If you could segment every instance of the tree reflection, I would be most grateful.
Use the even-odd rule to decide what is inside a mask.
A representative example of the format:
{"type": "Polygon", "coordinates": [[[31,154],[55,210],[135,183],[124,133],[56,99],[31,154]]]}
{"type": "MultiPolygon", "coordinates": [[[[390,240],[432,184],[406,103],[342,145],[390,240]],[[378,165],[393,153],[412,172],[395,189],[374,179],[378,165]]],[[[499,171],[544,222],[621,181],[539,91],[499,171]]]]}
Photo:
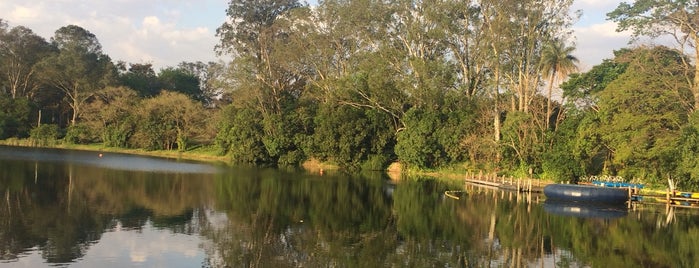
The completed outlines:
{"type": "Polygon", "coordinates": [[[166,229],[170,232],[203,236],[202,247],[208,255],[202,266],[223,267],[436,267],[525,267],[532,266],[691,267],[699,261],[694,245],[699,238],[699,217],[695,211],[648,206],[629,211],[616,218],[578,218],[548,213],[537,196],[467,186],[460,200],[445,197],[444,191],[465,188],[461,183],[419,178],[412,178],[393,184],[380,174],[314,174],[274,169],[234,168],[219,174],[169,174],[115,170],[68,164],[19,161],[0,161],[0,260],[16,260],[29,250],[38,250],[48,263],[68,263],[82,258],[90,247],[101,239],[103,234],[118,228],[138,232],[146,228],[166,229]]]}
{"type": "Polygon", "coordinates": [[[0,164],[0,193],[3,193],[4,203],[0,208],[0,260],[13,260],[36,247],[48,263],[67,263],[83,257],[91,245],[99,240],[104,232],[114,229],[117,223],[123,228],[140,230],[150,221],[155,228],[168,229],[176,233],[193,234],[199,232],[198,223],[192,220],[196,210],[205,207],[211,194],[210,184],[201,175],[193,179],[194,175],[151,173],[147,172],[133,172],[61,163],[37,163],[26,161],[12,161],[2,160],[0,164]]]}
{"type": "Polygon", "coordinates": [[[383,180],[374,180],[361,177],[337,176],[316,177],[311,175],[292,174],[273,170],[261,170],[249,169],[228,173],[217,179],[217,208],[228,212],[229,224],[218,229],[212,229],[205,233],[214,241],[213,255],[220,256],[219,263],[230,266],[259,267],[326,266],[334,263],[351,266],[361,266],[385,257],[386,244],[397,240],[392,225],[391,200],[382,189],[383,180]]]}

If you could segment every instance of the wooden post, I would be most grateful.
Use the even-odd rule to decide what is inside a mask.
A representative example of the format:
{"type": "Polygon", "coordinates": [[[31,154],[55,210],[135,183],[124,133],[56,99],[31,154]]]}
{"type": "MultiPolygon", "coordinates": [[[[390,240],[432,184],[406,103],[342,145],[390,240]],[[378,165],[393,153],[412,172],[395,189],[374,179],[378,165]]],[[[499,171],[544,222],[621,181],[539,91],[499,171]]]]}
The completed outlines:
{"type": "Polygon", "coordinates": [[[632,191],[631,187],[629,187],[627,188],[628,194],[628,208],[631,208],[632,198],[632,191]]]}

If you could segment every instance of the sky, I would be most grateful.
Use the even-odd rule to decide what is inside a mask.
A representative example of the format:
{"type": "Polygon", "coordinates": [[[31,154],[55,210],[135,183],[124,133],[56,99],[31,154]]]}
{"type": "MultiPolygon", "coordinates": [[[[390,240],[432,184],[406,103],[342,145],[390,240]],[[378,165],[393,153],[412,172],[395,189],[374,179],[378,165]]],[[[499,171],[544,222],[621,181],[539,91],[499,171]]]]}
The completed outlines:
{"type": "MultiPolygon", "coordinates": [[[[20,25],[30,28],[37,34],[49,40],[58,28],[72,24],[80,26],[95,34],[103,47],[103,51],[115,61],[121,60],[130,63],[152,63],[156,70],[170,66],[175,66],[180,62],[208,61],[227,60],[217,57],[213,47],[219,42],[215,34],[216,30],[225,20],[228,0],[1,0],[0,5],[0,18],[8,21],[11,27],[20,25]]],[[[572,10],[582,10],[583,15],[574,26],[575,55],[580,61],[580,70],[586,70],[608,58],[612,58],[612,50],[628,46],[629,33],[617,33],[615,23],[605,21],[606,14],[615,8],[622,0],[575,0],[572,10]]]]}

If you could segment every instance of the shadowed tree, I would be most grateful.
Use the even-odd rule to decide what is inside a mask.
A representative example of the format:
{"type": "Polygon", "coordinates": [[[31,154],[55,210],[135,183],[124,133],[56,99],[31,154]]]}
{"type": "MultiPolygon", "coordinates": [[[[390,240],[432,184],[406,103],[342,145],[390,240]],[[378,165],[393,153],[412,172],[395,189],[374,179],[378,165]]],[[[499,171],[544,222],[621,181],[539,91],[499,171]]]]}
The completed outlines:
{"type": "Polygon", "coordinates": [[[141,97],[151,97],[157,95],[162,88],[157,76],[150,63],[138,64],[140,63],[130,63],[127,71],[120,73],[118,79],[120,84],[130,88],[138,92],[141,97]]]}

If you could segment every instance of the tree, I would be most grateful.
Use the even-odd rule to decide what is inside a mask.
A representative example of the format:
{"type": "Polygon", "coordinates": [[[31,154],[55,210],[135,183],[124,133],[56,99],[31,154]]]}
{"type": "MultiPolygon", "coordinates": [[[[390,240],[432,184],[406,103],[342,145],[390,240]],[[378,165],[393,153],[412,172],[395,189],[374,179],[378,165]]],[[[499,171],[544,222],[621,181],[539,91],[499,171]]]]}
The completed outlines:
{"type": "Polygon", "coordinates": [[[261,115],[259,111],[254,110],[250,108],[236,108],[232,104],[222,109],[223,118],[220,123],[219,130],[216,139],[216,144],[222,154],[227,154],[231,155],[233,161],[243,163],[253,163],[258,164],[271,162],[270,157],[263,142],[263,126],[259,119],[261,115]]]}
{"type": "Polygon", "coordinates": [[[698,2],[694,0],[668,1],[656,0],[643,0],[641,1],[635,1],[631,4],[624,2],[619,4],[618,8],[607,14],[608,18],[618,23],[617,31],[623,31],[631,29],[635,38],[636,37],[647,35],[654,38],[663,35],[668,35],[672,36],[679,46],[680,51],[689,47],[694,49],[694,71],[692,72],[691,60],[682,62],[686,68],[685,78],[692,89],[694,104],[694,110],[699,109],[699,63],[699,29],[699,9],[697,9],[698,2]]]}
{"type": "Polygon", "coordinates": [[[33,33],[31,29],[21,26],[17,26],[4,33],[0,31],[0,72],[4,77],[9,91],[9,95],[13,98],[22,97],[27,97],[40,86],[34,65],[55,51],[52,46],[43,38],[33,33]]]}
{"type": "Polygon", "coordinates": [[[105,146],[123,147],[127,147],[128,141],[134,133],[136,126],[136,108],[139,102],[138,93],[131,89],[124,87],[107,87],[104,89],[100,90],[94,94],[85,108],[85,112],[81,117],[85,125],[89,128],[90,132],[98,136],[105,146]]]}
{"type": "Polygon", "coordinates": [[[141,97],[151,97],[157,95],[162,88],[161,84],[152,68],[152,64],[148,63],[141,64],[137,63],[130,63],[127,71],[125,70],[119,74],[118,79],[120,84],[130,88],[138,92],[141,97]]]}
{"type": "MultiPolygon", "coordinates": [[[[597,123],[587,125],[588,130],[581,129],[580,133],[588,133],[589,137],[598,137],[607,154],[606,172],[621,175],[627,178],[644,178],[656,183],[662,183],[664,175],[675,173],[677,149],[681,130],[688,121],[688,107],[677,104],[687,103],[692,97],[689,87],[684,81],[683,63],[685,56],[676,51],[661,47],[639,48],[617,60],[625,61],[629,64],[626,71],[599,93],[599,109],[597,123]]],[[[585,138],[579,137],[579,141],[585,138]]]]}
{"type": "Polygon", "coordinates": [[[201,90],[199,78],[195,75],[181,68],[168,67],[160,71],[158,75],[158,79],[163,90],[182,93],[196,101],[203,102],[206,98],[201,90]]]}
{"type": "Polygon", "coordinates": [[[0,94],[0,139],[5,139],[11,137],[21,137],[19,138],[27,137],[34,121],[33,115],[36,109],[34,104],[30,102],[30,100],[26,98],[10,98],[12,96],[0,94]]]}
{"type": "Polygon", "coordinates": [[[200,61],[195,62],[182,62],[178,64],[177,69],[181,70],[188,74],[198,78],[201,95],[201,100],[206,106],[211,107],[217,106],[217,103],[223,99],[224,95],[223,87],[218,83],[225,73],[225,64],[222,62],[209,62],[205,63],[200,61]]]}
{"type": "Polygon", "coordinates": [[[180,151],[185,151],[192,142],[201,134],[205,132],[206,120],[206,115],[202,106],[199,102],[194,101],[184,94],[176,92],[164,91],[156,97],[144,100],[141,104],[142,109],[137,110],[138,123],[136,131],[129,142],[136,147],[153,150],[160,149],[171,150],[176,148],[180,151]]]}
{"type": "Polygon", "coordinates": [[[547,96],[546,128],[550,127],[552,107],[551,108],[552,92],[553,86],[557,79],[563,79],[569,74],[577,70],[576,64],[578,60],[575,56],[571,55],[572,51],[576,48],[566,46],[564,41],[556,39],[546,44],[542,52],[541,67],[542,75],[549,77],[547,96]]]}
{"type": "Polygon", "coordinates": [[[299,96],[298,91],[302,89],[304,84],[301,78],[275,62],[284,59],[274,57],[275,50],[282,47],[280,43],[286,42],[289,28],[280,27],[277,23],[279,19],[285,16],[290,16],[290,11],[303,6],[296,0],[231,0],[227,11],[228,21],[216,30],[221,42],[216,48],[219,53],[234,54],[235,58],[232,66],[236,71],[236,83],[243,86],[235,90],[241,89],[247,91],[256,108],[261,111],[263,117],[281,113],[283,98],[294,95],[299,96]]]}
{"type": "MultiPolygon", "coordinates": [[[[569,79],[560,85],[563,92],[563,97],[571,104],[583,109],[596,109],[597,100],[594,99],[596,95],[620,75],[624,73],[628,65],[628,62],[622,62],[609,59],[605,59],[601,64],[593,66],[589,71],[581,74],[577,73],[571,74],[569,79]]],[[[619,57],[623,54],[631,51],[628,49],[614,51],[615,57],[619,57]]]]}
{"type": "Polygon", "coordinates": [[[74,127],[84,105],[89,98],[98,90],[111,83],[115,69],[110,58],[102,53],[101,46],[94,34],[78,26],[70,25],[59,28],[52,39],[52,43],[59,49],[59,53],[46,58],[40,63],[40,69],[46,82],[62,91],[65,96],[72,111],[70,123],[74,127]]]}

